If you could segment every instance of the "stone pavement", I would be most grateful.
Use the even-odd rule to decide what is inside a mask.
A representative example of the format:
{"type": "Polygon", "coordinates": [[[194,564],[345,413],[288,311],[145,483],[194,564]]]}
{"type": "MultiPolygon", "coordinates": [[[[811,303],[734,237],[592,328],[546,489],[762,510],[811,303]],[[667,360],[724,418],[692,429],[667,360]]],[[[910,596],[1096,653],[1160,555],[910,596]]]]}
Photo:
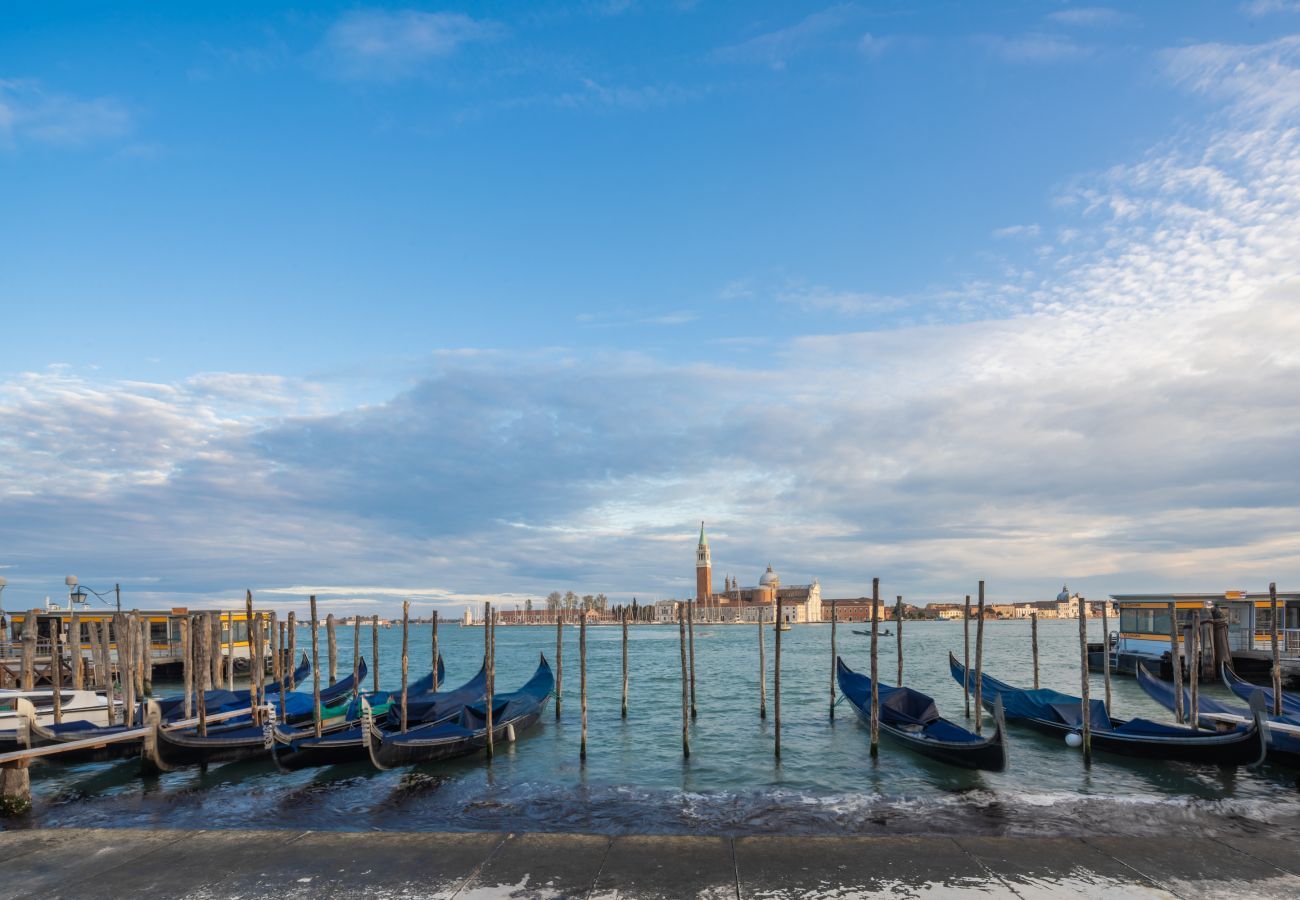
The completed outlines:
{"type": "Polygon", "coordinates": [[[464,833],[36,829],[0,832],[0,898],[315,898],[319,897],[432,898],[828,898],[937,896],[1078,897],[1300,897],[1300,855],[1295,844],[1266,838],[1205,839],[977,837],[598,836],[530,833],[464,833]]]}

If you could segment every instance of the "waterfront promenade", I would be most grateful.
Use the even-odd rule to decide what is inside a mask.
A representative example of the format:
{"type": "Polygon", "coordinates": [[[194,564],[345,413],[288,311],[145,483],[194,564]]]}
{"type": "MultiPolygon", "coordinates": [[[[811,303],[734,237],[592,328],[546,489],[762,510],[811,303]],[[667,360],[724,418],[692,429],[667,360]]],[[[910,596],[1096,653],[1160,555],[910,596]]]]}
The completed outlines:
{"type": "Polygon", "coordinates": [[[338,832],[233,830],[33,829],[0,833],[0,854],[5,861],[0,898],[115,898],[127,896],[211,898],[316,897],[543,898],[848,898],[882,896],[1130,897],[1300,897],[1300,863],[1292,843],[1264,838],[1187,839],[970,837],[812,837],[600,836],[527,833],[338,832]]]}

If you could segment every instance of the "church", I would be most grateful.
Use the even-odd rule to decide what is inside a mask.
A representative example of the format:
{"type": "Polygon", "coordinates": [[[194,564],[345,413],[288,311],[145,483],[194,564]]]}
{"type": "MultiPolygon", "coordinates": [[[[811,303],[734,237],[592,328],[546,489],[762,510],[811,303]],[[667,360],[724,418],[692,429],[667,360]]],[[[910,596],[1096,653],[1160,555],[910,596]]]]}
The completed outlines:
{"type": "Polygon", "coordinates": [[[816,578],[810,584],[782,585],[780,577],[769,564],[755,587],[741,587],[737,578],[725,576],[722,592],[715,592],[713,587],[711,555],[702,521],[696,555],[696,616],[698,620],[718,622],[743,622],[774,621],[776,602],[780,599],[783,620],[793,623],[822,622],[821,588],[816,578]]]}

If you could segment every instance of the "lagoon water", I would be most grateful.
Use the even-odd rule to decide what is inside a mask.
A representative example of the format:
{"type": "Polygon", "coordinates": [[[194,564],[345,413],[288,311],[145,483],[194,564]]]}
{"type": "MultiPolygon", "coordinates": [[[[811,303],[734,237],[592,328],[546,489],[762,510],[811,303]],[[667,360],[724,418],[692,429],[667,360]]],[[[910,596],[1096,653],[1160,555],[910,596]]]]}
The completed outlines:
{"type": "MultiPolygon", "coordinates": [[[[632,627],[629,717],[620,719],[620,628],[588,629],[589,751],[585,766],[579,762],[578,629],[564,628],[564,718],[556,723],[552,703],[538,724],[486,765],[482,756],[405,771],[377,773],[367,764],[281,774],[269,761],[230,764],[142,779],[135,763],[33,766],[34,825],[51,826],[452,830],[509,829],[618,833],[1160,834],[1257,833],[1300,838],[1300,804],[1295,771],[1267,765],[1257,772],[1128,760],[1098,754],[1089,770],[1065,743],[1010,725],[1010,767],[1003,773],[969,773],[922,759],[883,739],[878,759],[868,756],[868,734],[846,702],[829,721],[830,625],[796,626],[782,636],[782,759],[773,760],[773,631],[766,629],[769,718],[758,719],[757,626],[696,625],[698,719],[691,725],[691,758],[683,760],[680,741],[681,684],[677,626],[632,627]]],[[[947,675],[947,651],[962,652],[961,622],[904,624],[905,682],[934,696],[943,715],[962,720],[962,689],[947,675]]],[[[533,672],[540,652],[554,662],[555,627],[498,627],[497,684],[502,692],[518,686],[533,672]]],[[[1032,686],[1028,621],[986,624],[986,671],[1014,684],[1032,686]]],[[[1080,690],[1077,623],[1040,622],[1041,683],[1069,693],[1080,690]]],[[[449,685],[459,684],[474,675],[482,659],[483,629],[442,626],[439,637],[449,685]]],[[[1141,693],[1133,679],[1117,677],[1113,683],[1115,715],[1172,718],[1141,693]]],[[[398,686],[401,633],[398,627],[381,631],[381,686],[398,686]]],[[[870,639],[840,624],[838,648],[850,666],[868,672],[870,639]]],[[[430,628],[411,628],[411,678],[430,670],[430,628]]],[[[893,682],[897,667],[894,637],[880,640],[881,681],[893,682]]],[[[340,629],[340,669],[351,669],[352,630],[340,629]]],[[[1101,677],[1092,676],[1093,697],[1102,697],[1101,677]]],[[[369,655],[371,635],[362,629],[362,654],[369,655]]],[[[1100,641],[1100,622],[1091,622],[1090,639],[1100,641]]],[[[305,628],[298,647],[311,647],[305,628]]]]}

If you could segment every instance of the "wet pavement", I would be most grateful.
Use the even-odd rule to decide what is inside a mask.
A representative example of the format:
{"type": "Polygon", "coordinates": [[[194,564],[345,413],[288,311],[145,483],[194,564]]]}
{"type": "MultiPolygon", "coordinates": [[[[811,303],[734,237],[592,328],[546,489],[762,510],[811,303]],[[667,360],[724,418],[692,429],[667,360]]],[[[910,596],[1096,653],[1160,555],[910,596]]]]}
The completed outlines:
{"type": "Polygon", "coordinates": [[[384,898],[805,898],[1005,896],[1030,898],[1123,896],[1195,898],[1222,897],[1300,897],[1300,857],[1293,842],[1264,838],[1111,838],[803,836],[602,836],[531,833],[336,832],[227,830],[67,829],[18,830],[0,833],[0,856],[4,861],[0,897],[97,898],[147,896],[157,898],[363,897],[384,898]]]}

